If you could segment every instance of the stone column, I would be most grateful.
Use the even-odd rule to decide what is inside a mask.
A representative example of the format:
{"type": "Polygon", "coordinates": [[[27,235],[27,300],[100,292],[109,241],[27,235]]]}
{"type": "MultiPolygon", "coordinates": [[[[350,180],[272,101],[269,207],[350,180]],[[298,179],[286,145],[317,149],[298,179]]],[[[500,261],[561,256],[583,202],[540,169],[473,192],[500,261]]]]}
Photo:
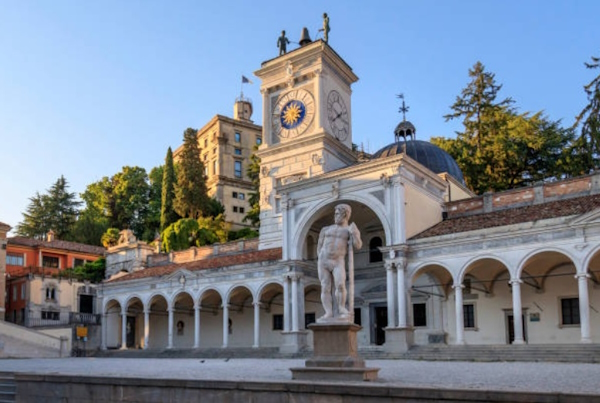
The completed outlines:
{"type": "Polygon", "coordinates": [[[298,299],[298,286],[299,274],[293,273],[290,277],[292,282],[291,293],[292,322],[292,331],[296,333],[299,329],[298,324],[299,317],[298,312],[299,308],[298,299]]]}
{"type": "Polygon", "coordinates": [[[455,314],[456,318],[455,322],[456,330],[456,344],[459,345],[465,344],[464,337],[464,324],[463,301],[463,293],[462,291],[464,287],[462,284],[452,286],[455,291],[455,314]]]}
{"type": "Polygon", "coordinates": [[[289,277],[285,274],[283,284],[283,305],[284,303],[283,310],[283,318],[284,324],[283,322],[284,327],[283,332],[290,332],[290,311],[289,281],[289,277]]]}
{"type": "Polygon", "coordinates": [[[520,286],[522,282],[519,278],[509,280],[512,287],[513,313],[514,335],[514,339],[512,344],[524,344],[523,329],[522,310],[522,306],[520,286]]]}
{"type": "Polygon", "coordinates": [[[253,303],[254,307],[254,341],[253,348],[259,348],[260,346],[260,311],[261,303],[259,302],[255,302],[253,303]]]}
{"type": "Polygon", "coordinates": [[[222,307],[223,307],[223,343],[222,348],[226,348],[228,347],[229,325],[229,305],[225,303],[224,303],[222,307]]]}
{"type": "Polygon", "coordinates": [[[108,315],[104,312],[102,314],[101,345],[101,350],[106,350],[107,348],[107,334],[108,328],[107,319],[108,315]]]}
{"type": "Polygon", "coordinates": [[[144,345],[143,349],[147,349],[149,348],[149,344],[150,318],[150,310],[148,309],[144,309],[144,345]]]}
{"type": "Polygon", "coordinates": [[[200,308],[200,304],[195,303],[194,306],[194,343],[193,348],[199,348],[200,346],[200,315],[201,311],[200,308]]]}
{"type": "Polygon", "coordinates": [[[385,262],[386,276],[387,305],[388,324],[387,327],[392,328],[396,327],[395,324],[395,303],[394,276],[394,264],[391,262],[385,262]]]}
{"type": "Polygon", "coordinates": [[[122,310],[121,314],[122,318],[121,341],[121,349],[126,349],[127,347],[127,312],[126,310],[122,310]]]}
{"type": "Polygon", "coordinates": [[[174,312],[173,308],[170,307],[167,309],[168,313],[168,343],[166,348],[169,349],[173,348],[173,338],[174,318],[174,312]]]}
{"type": "Polygon", "coordinates": [[[580,316],[581,339],[580,342],[583,343],[591,343],[590,318],[588,284],[587,279],[591,276],[586,273],[578,273],[575,277],[578,281],[579,306],[580,316]]]}
{"type": "Polygon", "coordinates": [[[407,301],[406,296],[405,273],[404,264],[396,263],[397,273],[397,288],[398,310],[398,328],[405,328],[408,326],[407,319],[407,301]]]}

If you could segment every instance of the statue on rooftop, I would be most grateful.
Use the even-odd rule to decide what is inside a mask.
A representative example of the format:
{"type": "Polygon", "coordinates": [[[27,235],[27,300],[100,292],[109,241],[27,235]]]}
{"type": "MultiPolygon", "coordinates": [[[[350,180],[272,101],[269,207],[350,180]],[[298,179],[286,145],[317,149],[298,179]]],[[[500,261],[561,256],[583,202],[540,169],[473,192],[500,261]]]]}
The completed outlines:
{"type": "Polygon", "coordinates": [[[286,47],[290,42],[286,36],[284,35],[286,34],[285,30],[282,30],[281,35],[278,39],[277,44],[279,48],[279,56],[284,55],[286,52],[286,47]]]}
{"type": "Polygon", "coordinates": [[[344,321],[351,321],[353,304],[350,304],[350,311],[346,306],[347,293],[346,284],[346,253],[348,257],[348,267],[350,282],[350,296],[353,300],[353,274],[354,270],[353,253],[353,248],[361,249],[362,245],[360,232],[354,223],[348,224],[352,208],[346,204],[340,204],[335,207],[334,224],[323,228],[320,233],[317,247],[318,261],[318,274],[321,285],[321,300],[325,313],[317,322],[344,321]]]}
{"type": "Polygon", "coordinates": [[[327,13],[324,13],[323,16],[323,28],[318,30],[321,31],[324,33],[323,41],[324,40],[327,44],[328,42],[328,35],[330,31],[329,20],[327,13]]]}

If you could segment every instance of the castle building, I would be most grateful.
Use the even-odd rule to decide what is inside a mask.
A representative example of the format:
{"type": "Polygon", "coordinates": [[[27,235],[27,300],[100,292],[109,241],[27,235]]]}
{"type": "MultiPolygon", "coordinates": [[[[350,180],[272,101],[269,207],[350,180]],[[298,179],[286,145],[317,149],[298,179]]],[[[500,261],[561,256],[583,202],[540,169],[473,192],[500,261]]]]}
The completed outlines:
{"type": "MultiPolygon", "coordinates": [[[[262,128],[251,121],[253,107],[251,101],[242,95],[234,102],[234,119],[220,115],[216,115],[197,132],[198,143],[201,150],[201,158],[205,168],[206,182],[208,194],[221,202],[225,208],[226,220],[231,223],[234,230],[251,227],[250,223],[243,220],[251,206],[248,201],[250,192],[254,191],[252,183],[247,175],[248,164],[256,146],[262,145],[262,128]]],[[[183,146],[179,146],[174,152],[174,160],[177,161],[183,146]]]]}
{"type": "Polygon", "coordinates": [[[334,207],[342,202],[352,207],[351,219],[361,232],[363,247],[354,254],[354,320],[363,327],[358,333],[358,347],[376,346],[390,353],[403,353],[412,345],[445,344],[559,344],[600,342],[600,220],[600,174],[477,197],[466,188],[457,163],[439,147],[416,139],[416,127],[403,118],[394,132],[394,142],[360,161],[352,150],[351,87],[359,78],[327,42],[317,40],[263,63],[255,75],[260,79],[263,108],[260,183],[261,226],[259,239],[186,250],[168,255],[148,253],[144,259],[135,260],[140,246],[122,245],[118,253],[135,263],[122,270],[106,268],[111,277],[102,286],[103,348],[138,348],[272,347],[291,354],[313,346],[307,325],[323,314],[316,260],[320,229],[332,223],[334,207]]]}

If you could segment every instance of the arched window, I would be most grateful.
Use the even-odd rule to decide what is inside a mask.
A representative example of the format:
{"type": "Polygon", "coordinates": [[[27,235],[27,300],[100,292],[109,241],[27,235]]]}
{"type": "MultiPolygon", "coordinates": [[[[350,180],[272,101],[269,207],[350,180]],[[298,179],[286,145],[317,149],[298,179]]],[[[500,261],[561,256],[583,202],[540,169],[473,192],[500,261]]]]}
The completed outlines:
{"type": "Polygon", "coordinates": [[[378,248],[382,246],[382,239],[379,237],[375,237],[370,240],[369,247],[369,261],[370,263],[379,262],[383,261],[383,257],[381,252],[378,248]]]}

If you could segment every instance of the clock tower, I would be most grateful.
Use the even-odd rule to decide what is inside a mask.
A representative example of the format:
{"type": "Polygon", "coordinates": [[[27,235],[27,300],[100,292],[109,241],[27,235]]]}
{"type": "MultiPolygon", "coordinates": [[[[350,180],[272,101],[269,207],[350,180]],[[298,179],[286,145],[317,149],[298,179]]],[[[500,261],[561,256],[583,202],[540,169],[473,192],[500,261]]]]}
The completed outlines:
{"type": "Polygon", "coordinates": [[[359,79],[350,67],[325,41],[306,42],[300,47],[276,58],[263,62],[261,68],[254,73],[261,81],[261,91],[263,98],[263,142],[257,153],[261,160],[260,188],[261,224],[260,249],[281,246],[281,210],[289,207],[285,189],[286,185],[311,178],[356,163],[356,157],[352,150],[351,99],[351,85],[359,79]]]}

